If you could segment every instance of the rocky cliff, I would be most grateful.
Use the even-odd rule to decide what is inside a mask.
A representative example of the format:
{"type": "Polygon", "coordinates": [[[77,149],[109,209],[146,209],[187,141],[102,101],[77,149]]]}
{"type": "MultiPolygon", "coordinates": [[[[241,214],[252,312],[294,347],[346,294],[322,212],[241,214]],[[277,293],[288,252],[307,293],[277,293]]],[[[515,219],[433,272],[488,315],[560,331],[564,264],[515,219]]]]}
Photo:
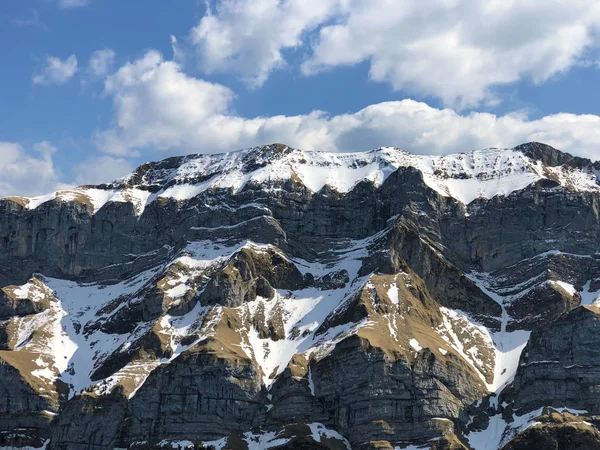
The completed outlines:
{"type": "Polygon", "coordinates": [[[174,448],[259,449],[516,449],[543,448],[600,449],[600,350],[600,165],[535,142],[508,149],[490,149],[449,156],[418,156],[390,147],[352,155],[306,152],[278,144],[218,155],[193,155],[144,164],[126,178],[98,186],[86,186],[34,198],[10,197],[0,203],[0,447],[81,450],[174,448]]]}

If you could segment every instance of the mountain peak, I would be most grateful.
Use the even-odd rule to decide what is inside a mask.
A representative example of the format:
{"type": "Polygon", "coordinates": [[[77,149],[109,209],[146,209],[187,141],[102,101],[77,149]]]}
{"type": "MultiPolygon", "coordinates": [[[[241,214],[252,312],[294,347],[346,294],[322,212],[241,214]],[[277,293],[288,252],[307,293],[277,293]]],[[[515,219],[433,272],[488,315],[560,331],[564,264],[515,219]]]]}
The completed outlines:
{"type": "Polygon", "coordinates": [[[588,166],[593,162],[589,159],[575,156],[557,149],[549,145],[542,143],[533,141],[516,146],[515,150],[519,151],[531,158],[540,161],[545,165],[552,167],[562,166],[565,165],[571,167],[583,168],[588,166]]]}

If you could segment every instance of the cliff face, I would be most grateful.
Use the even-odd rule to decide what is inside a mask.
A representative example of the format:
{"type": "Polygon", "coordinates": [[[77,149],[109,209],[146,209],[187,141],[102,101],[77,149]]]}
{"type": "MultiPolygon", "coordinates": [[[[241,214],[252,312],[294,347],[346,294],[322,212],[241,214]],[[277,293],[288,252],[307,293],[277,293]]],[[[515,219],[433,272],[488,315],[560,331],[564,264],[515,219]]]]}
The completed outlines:
{"type": "Polygon", "coordinates": [[[0,446],[60,449],[97,449],[213,446],[220,449],[313,448],[393,449],[407,447],[464,449],[531,448],[539,439],[600,447],[596,426],[600,357],[597,353],[600,286],[600,184],[593,163],[535,142],[512,149],[492,149],[442,157],[416,156],[391,147],[358,154],[307,153],[278,144],[222,155],[180,157],[143,165],[126,178],[102,186],[86,186],[37,198],[7,198],[0,202],[0,446]]]}

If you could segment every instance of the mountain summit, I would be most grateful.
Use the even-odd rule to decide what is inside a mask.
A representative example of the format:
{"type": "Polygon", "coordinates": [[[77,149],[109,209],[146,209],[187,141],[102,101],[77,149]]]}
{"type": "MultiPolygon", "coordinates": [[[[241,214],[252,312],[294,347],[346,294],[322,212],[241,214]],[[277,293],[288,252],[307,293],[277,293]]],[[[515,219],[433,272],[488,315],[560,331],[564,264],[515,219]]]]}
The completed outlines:
{"type": "Polygon", "coordinates": [[[446,156],[415,155],[389,146],[362,153],[308,152],[277,144],[217,155],[190,155],[142,165],[125,178],[97,186],[84,186],[34,198],[14,197],[0,200],[0,374],[1,398],[0,445],[13,448],[84,449],[216,448],[221,449],[523,449],[540,447],[568,449],[600,447],[596,418],[600,413],[600,330],[600,166],[537,142],[508,149],[487,149],[446,156]]]}

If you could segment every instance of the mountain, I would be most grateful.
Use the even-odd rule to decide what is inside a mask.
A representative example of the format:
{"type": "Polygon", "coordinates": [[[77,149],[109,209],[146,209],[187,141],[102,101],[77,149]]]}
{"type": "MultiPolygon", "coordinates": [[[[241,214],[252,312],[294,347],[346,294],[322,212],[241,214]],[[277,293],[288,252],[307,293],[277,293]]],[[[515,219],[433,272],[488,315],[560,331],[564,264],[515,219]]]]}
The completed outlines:
{"type": "Polygon", "coordinates": [[[97,186],[84,186],[35,198],[11,197],[0,201],[0,448],[79,450],[178,448],[261,449],[592,449],[600,448],[600,240],[600,165],[535,142],[509,149],[489,149],[447,156],[421,156],[390,147],[352,155],[308,152],[277,144],[217,155],[193,155],[144,164],[123,179],[97,186]]]}

